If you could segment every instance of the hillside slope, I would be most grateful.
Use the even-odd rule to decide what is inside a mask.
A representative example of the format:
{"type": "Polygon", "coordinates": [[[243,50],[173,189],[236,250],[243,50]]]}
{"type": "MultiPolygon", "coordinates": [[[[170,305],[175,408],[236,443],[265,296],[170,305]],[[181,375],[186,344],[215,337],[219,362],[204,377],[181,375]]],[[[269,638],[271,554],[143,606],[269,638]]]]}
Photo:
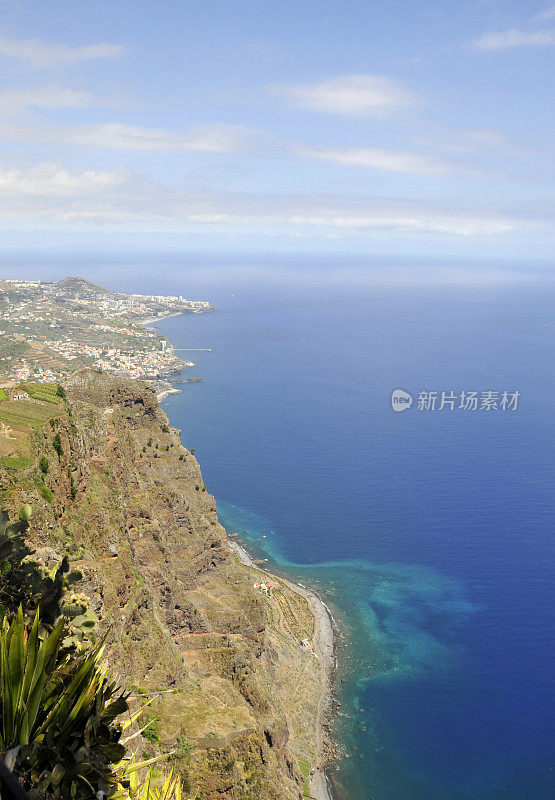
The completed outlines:
{"type": "Polygon", "coordinates": [[[99,633],[107,633],[107,661],[121,682],[137,694],[162,691],[153,704],[153,723],[139,749],[151,753],[175,750],[179,768],[192,792],[207,800],[292,800],[303,796],[303,773],[324,760],[321,726],[326,694],[325,669],[313,647],[317,634],[314,615],[306,598],[275,576],[268,594],[256,587],[261,574],[238,560],[218,522],[214,498],[207,492],[196,459],[180,444],[179,432],[172,430],[152,391],[140,383],[85,370],[74,374],[65,384],[66,400],[38,396],[20,401],[8,400],[4,417],[13,421],[7,433],[12,447],[1,474],[2,503],[14,510],[29,501],[35,508],[27,539],[49,567],[66,554],[83,575],[78,590],[87,595],[100,621],[99,633]],[[24,402],[28,413],[22,423],[14,410],[17,402],[24,402]]]}

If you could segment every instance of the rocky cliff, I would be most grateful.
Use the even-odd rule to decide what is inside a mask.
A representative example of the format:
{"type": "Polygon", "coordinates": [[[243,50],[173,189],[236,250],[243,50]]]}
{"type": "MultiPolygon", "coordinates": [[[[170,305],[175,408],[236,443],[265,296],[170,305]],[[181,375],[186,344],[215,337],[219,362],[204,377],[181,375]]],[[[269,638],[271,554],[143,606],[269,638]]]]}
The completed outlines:
{"type": "MultiPolygon", "coordinates": [[[[239,561],[219,523],[214,498],[207,492],[197,461],[185,448],[159,407],[154,392],[141,383],[80,370],[65,383],[66,398],[48,414],[37,414],[40,424],[10,426],[14,445],[1,476],[2,502],[14,510],[27,501],[35,508],[27,537],[43,562],[51,567],[67,554],[73,569],[82,572],[79,591],[87,595],[99,621],[99,634],[107,636],[106,656],[109,667],[132,693],[156,696],[148,712],[153,720],[138,749],[147,754],[172,751],[191,795],[208,800],[291,800],[303,797],[303,777],[323,759],[321,724],[326,695],[322,663],[314,647],[318,631],[309,601],[281,579],[272,577],[270,590],[255,588],[262,578],[255,570],[239,561]]],[[[25,400],[26,407],[44,403],[39,396],[25,400]]]]}

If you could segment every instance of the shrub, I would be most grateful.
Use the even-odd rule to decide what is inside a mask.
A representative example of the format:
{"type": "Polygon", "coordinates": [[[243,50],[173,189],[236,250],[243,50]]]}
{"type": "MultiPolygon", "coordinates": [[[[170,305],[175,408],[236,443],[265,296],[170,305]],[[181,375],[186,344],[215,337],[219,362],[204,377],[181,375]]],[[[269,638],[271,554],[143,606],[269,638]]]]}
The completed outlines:
{"type": "Polygon", "coordinates": [[[179,734],[177,738],[177,743],[175,751],[175,756],[179,759],[181,759],[188,763],[190,759],[192,752],[194,748],[194,742],[183,734],[179,734]]]}
{"type": "Polygon", "coordinates": [[[59,459],[60,459],[64,452],[62,443],[61,442],[61,438],[59,433],[57,432],[53,438],[52,445],[57,454],[59,459]]]}
{"type": "Polygon", "coordinates": [[[154,744],[158,744],[160,741],[158,732],[154,726],[154,721],[146,729],[142,731],[142,736],[148,741],[154,744]]]}
{"type": "Polygon", "coordinates": [[[33,552],[26,543],[24,535],[28,525],[27,521],[19,519],[10,522],[7,511],[0,516],[0,620],[7,614],[15,614],[21,605],[29,622],[39,609],[42,629],[51,628],[63,612],[60,603],[65,592],[83,576],[77,571],[69,572],[69,561],[65,557],[55,569],[49,570],[39,561],[32,558],[33,552]]]}
{"type": "Polygon", "coordinates": [[[44,499],[47,503],[52,504],[54,500],[54,495],[52,491],[45,485],[40,482],[37,486],[40,493],[44,499]]]}
{"type": "Polygon", "coordinates": [[[49,462],[46,456],[42,456],[39,463],[39,468],[41,472],[45,475],[48,474],[49,470],[49,462]]]}

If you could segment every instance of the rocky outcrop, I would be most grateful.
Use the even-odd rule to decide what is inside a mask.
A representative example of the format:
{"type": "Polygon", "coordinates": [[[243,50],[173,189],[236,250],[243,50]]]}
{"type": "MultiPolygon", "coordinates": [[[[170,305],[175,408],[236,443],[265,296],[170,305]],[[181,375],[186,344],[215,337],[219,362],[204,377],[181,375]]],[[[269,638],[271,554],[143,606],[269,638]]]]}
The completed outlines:
{"type": "Polygon", "coordinates": [[[175,751],[178,767],[191,790],[207,800],[295,800],[303,795],[299,762],[316,766],[321,757],[320,720],[322,701],[321,665],[311,646],[315,623],[306,599],[277,578],[268,596],[254,587],[253,570],[239,561],[219,523],[214,498],[207,491],[196,459],[184,448],[159,407],[154,392],[144,384],[82,370],[67,380],[65,410],[34,432],[34,464],[46,456],[50,466],[44,481],[53,496],[45,499],[38,482],[4,475],[4,500],[16,508],[23,502],[32,502],[35,509],[29,531],[30,542],[52,564],[64,554],[82,574],[79,590],[87,595],[100,621],[100,632],[107,636],[106,658],[115,674],[135,694],[160,692],[152,706],[153,725],[139,748],[144,753],[175,751]],[[61,447],[53,449],[53,438],[57,437],[61,447]]]}

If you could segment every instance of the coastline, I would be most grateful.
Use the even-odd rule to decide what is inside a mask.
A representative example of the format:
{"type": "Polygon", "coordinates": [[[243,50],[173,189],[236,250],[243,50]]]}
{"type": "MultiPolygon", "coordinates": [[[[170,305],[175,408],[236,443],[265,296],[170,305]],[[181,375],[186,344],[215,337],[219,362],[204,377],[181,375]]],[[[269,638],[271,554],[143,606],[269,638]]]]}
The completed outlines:
{"type": "MultiPolygon", "coordinates": [[[[330,610],[321,598],[313,591],[282,576],[274,576],[282,581],[294,592],[301,595],[307,599],[315,621],[314,648],[320,662],[321,689],[321,699],[317,723],[319,735],[320,764],[315,767],[309,777],[310,800],[336,800],[332,789],[332,785],[326,771],[326,748],[333,751],[334,743],[330,736],[328,728],[329,716],[333,692],[333,676],[336,665],[335,653],[336,635],[336,625],[330,610]]],[[[265,575],[274,575],[271,571],[258,565],[243,546],[227,537],[227,543],[243,564],[265,575]]],[[[168,395],[181,392],[173,387],[159,393],[157,396],[160,403],[168,395]]],[[[141,324],[145,325],[182,314],[168,314],[153,320],[144,320],[141,324]]]]}
{"type": "MultiPolygon", "coordinates": [[[[322,700],[320,706],[318,723],[320,734],[320,758],[323,762],[325,756],[325,743],[329,741],[329,735],[326,730],[327,716],[332,694],[332,678],[335,667],[335,624],[330,610],[321,598],[311,590],[282,576],[274,576],[282,581],[294,592],[301,595],[307,599],[315,621],[314,648],[321,664],[322,700]]],[[[325,766],[320,765],[315,768],[309,779],[309,783],[312,800],[335,800],[325,766]]],[[[243,564],[266,575],[274,575],[271,571],[258,565],[242,545],[228,538],[229,547],[238,557],[243,564]]]]}
{"type": "Polygon", "coordinates": [[[167,396],[180,393],[180,390],[173,387],[162,390],[158,394],[157,392],[157,397],[158,403],[161,403],[167,396]]]}
{"type": "MultiPolygon", "coordinates": [[[[150,327],[155,323],[166,319],[183,315],[181,311],[174,313],[170,313],[157,317],[148,318],[140,320],[139,324],[145,327],[150,327]]],[[[164,399],[172,394],[180,393],[180,390],[172,386],[171,387],[165,388],[157,393],[157,400],[160,404],[164,399]]],[[[186,367],[193,366],[192,362],[182,362],[188,366],[186,367]]],[[[164,380],[171,382],[169,378],[164,380]]]]}
{"type": "Polygon", "coordinates": [[[162,321],[169,318],[180,316],[184,313],[182,312],[175,312],[173,313],[168,313],[157,317],[147,318],[139,321],[139,325],[140,324],[146,327],[152,325],[156,322],[162,321]]]}

